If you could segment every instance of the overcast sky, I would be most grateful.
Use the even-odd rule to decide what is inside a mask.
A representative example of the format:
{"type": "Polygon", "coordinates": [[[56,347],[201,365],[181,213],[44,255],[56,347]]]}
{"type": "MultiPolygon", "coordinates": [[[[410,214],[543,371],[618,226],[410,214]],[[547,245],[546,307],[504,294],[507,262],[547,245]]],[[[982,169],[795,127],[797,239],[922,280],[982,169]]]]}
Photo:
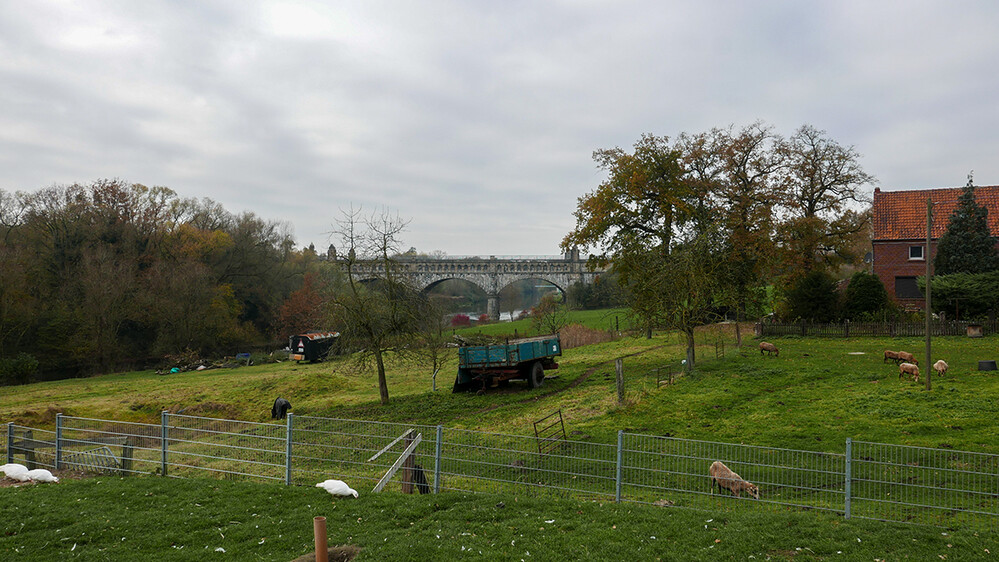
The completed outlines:
{"type": "Polygon", "coordinates": [[[111,178],[172,188],[182,197],[210,197],[228,208],[291,223],[297,243],[325,248],[339,208],[388,209],[411,221],[402,241],[422,251],[487,255],[557,254],[559,241],[574,225],[575,201],[605,178],[590,156],[596,148],[629,147],[644,133],[671,136],[763,120],[785,137],[807,122],[863,155],[862,163],[885,190],[961,186],[971,169],[978,185],[999,185],[999,2],[991,1],[689,1],[343,1],[329,2],[0,0],[0,189],[33,191],[46,186],[111,178]]]}

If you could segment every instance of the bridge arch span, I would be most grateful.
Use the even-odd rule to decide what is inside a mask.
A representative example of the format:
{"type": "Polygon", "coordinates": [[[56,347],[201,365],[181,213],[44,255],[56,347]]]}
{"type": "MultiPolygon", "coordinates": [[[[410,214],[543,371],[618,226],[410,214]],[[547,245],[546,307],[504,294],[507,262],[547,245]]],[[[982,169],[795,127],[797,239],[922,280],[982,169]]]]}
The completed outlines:
{"type": "MultiPolygon", "coordinates": [[[[590,268],[586,261],[579,258],[578,252],[572,252],[563,259],[532,259],[528,258],[506,259],[489,258],[453,259],[400,259],[395,262],[399,274],[407,276],[414,285],[425,291],[433,286],[450,279],[460,279],[481,288],[487,294],[487,313],[490,318],[498,318],[498,295],[502,289],[519,280],[538,279],[556,286],[563,294],[573,283],[591,284],[605,269],[590,268]]],[[[377,278],[380,267],[374,264],[370,270],[354,267],[355,275],[359,278],[377,278]]]]}

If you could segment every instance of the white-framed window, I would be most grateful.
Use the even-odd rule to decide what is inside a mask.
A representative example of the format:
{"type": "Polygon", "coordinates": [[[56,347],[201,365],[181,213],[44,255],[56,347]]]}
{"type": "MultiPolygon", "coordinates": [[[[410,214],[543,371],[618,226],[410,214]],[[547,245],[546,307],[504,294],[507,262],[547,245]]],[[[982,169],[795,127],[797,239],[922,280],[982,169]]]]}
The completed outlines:
{"type": "Polygon", "coordinates": [[[924,260],[924,247],[920,245],[921,246],[909,246],[909,260],[924,260]]]}

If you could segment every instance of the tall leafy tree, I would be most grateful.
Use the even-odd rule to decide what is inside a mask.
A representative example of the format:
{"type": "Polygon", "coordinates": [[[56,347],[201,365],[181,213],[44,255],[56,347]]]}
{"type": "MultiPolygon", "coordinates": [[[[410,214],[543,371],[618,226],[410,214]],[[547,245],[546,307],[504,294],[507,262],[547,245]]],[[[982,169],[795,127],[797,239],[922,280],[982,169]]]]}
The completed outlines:
{"type": "Polygon", "coordinates": [[[850,205],[867,203],[866,187],[875,183],[876,179],[861,168],[859,153],[852,147],[844,147],[811,125],[803,125],[781,147],[787,166],[784,181],[787,194],[784,204],[788,214],[780,229],[785,251],[785,261],[794,263],[796,272],[803,274],[817,267],[829,267],[856,260],[851,242],[851,237],[864,230],[869,222],[869,214],[850,209],[850,205]]]}
{"type": "MultiPolygon", "coordinates": [[[[608,171],[608,177],[592,192],[579,198],[576,213],[576,227],[563,239],[562,246],[566,252],[576,248],[597,247],[600,257],[596,260],[606,263],[612,259],[621,284],[642,286],[641,277],[652,266],[648,260],[665,261],[669,256],[675,234],[690,218],[691,187],[683,180],[684,171],[681,161],[682,152],[666,138],[647,134],[635,143],[632,153],[619,148],[597,150],[593,156],[598,165],[608,171]]],[[[657,323],[656,306],[645,306],[645,300],[633,298],[633,310],[649,335],[657,323]]]]}
{"type": "Polygon", "coordinates": [[[722,277],[718,275],[724,255],[718,250],[719,237],[716,228],[700,233],[691,233],[676,246],[667,260],[657,259],[651,252],[644,255],[632,254],[623,257],[624,260],[636,260],[635,268],[638,272],[630,277],[629,292],[633,300],[632,309],[644,310],[644,315],[660,326],[677,330],[684,334],[686,345],[686,368],[691,371],[696,365],[694,331],[696,327],[718,319],[718,297],[722,291],[722,277]]]}
{"type": "Polygon", "coordinates": [[[996,239],[991,233],[988,226],[988,209],[978,204],[975,198],[975,188],[972,177],[969,173],[968,181],[959,198],[957,207],[950,218],[946,230],[938,242],[934,264],[936,275],[946,275],[956,273],[984,273],[999,269],[999,253],[996,248],[996,239]]]}
{"type": "Polygon", "coordinates": [[[690,188],[682,179],[683,171],[680,161],[681,153],[670,145],[668,138],[645,134],[634,146],[633,153],[619,148],[596,150],[592,156],[600,167],[608,171],[608,178],[592,192],[579,198],[576,213],[576,227],[563,239],[562,246],[567,252],[575,247],[598,247],[606,256],[632,248],[653,248],[662,255],[668,256],[675,230],[685,222],[688,216],[690,188]]]}

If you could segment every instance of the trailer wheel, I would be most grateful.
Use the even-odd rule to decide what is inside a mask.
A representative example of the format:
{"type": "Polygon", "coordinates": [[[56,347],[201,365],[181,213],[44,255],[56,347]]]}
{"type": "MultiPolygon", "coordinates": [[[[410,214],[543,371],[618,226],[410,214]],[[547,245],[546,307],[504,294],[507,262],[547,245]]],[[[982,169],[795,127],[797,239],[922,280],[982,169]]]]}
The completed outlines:
{"type": "Polygon", "coordinates": [[[538,388],[543,385],[545,377],[543,365],[539,360],[538,362],[533,363],[528,374],[528,383],[531,388],[538,388]]]}

